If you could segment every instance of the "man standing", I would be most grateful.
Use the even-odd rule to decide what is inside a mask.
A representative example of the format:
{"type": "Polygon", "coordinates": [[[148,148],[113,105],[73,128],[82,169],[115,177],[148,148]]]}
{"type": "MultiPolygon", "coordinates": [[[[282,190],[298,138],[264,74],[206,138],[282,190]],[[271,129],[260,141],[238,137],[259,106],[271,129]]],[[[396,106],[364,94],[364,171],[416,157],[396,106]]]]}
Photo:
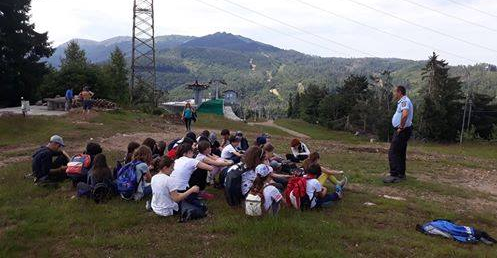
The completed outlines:
{"type": "Polygon", "coordinates": [[[65,105],[65,111],[70,111],[70,109],[71,109],[74,96],[72,87],[70,87],[70,88],[66,90],[65,97],[66,102],[65,105]]]}
{"type": "Polygon", "coordinates": [[[407,143],[412,134],[412,124],[414,107],[412,103],[406,95],[406,90],[404,86],[396,86],[394,93],[394,97],[397,101],[397,109],[391,121],[395,131],[391,143],[389,154],[390,175],[383,179],[383,183],[397,183],[406,179],[405,170],[406,172],[406,157],[407,143]]]}

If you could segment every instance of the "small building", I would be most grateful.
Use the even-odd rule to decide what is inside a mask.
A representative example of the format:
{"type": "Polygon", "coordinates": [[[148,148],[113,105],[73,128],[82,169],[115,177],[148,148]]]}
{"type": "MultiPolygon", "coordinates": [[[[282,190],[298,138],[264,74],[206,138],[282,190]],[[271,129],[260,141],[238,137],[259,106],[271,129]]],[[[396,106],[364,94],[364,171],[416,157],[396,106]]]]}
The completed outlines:
{"type": "Polygon", "coordinates": [[[223,92],[223,96],[225,105],[234,105],[238,104],[238,94],[236,91],[232,90],[227,90],[223,92]]]}

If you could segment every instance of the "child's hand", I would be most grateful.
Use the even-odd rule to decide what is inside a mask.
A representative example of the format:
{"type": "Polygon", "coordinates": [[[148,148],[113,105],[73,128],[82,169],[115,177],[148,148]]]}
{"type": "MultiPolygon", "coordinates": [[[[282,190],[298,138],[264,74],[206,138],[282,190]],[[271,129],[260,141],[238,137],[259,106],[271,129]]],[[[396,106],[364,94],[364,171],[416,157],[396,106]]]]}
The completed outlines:
{"type": "Polygon", "coordinates": [[[200,191],[199,187],[195,185],[196,186],[194,186],[191,188],[193,193],[198,193],[200,191]]]}

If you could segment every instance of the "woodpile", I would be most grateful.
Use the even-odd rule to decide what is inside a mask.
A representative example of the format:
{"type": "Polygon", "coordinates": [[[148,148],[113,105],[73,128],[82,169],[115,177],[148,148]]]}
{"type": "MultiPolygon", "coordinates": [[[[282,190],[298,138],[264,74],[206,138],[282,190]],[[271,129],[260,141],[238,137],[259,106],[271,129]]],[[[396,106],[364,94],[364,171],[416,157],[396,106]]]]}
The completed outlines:
{"type": "MultiPolygon", "coordinates": [[[[118,107],[116,103],[105,99],[93,99],[92,102],[92,106],[93,108],[104,109],[111,109],[109,110],[117,109],[118,107]]],[[[76,101],[74,102],[73,103],[73,108],[83,107],[81,106],[83,105],[82,101],[76,101]]]]}

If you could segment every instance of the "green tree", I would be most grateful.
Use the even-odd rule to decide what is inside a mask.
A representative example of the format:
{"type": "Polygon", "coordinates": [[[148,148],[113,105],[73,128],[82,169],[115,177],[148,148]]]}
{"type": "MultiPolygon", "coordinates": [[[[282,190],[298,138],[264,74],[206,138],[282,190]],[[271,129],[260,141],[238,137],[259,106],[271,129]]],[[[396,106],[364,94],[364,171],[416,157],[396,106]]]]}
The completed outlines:
{"type": "Polygon", "coordinates": [[[117,47],[111,54],[110,57],[110,61],[103,69],[105,74],[107,78],[106,83],[107,89],[107,93],[110,99],[119,103],[123,104],[129,101],[129,90],[128,71],[124,53],[117,47]]]}
{"type": "Polygon", "coordinates": [[[450,77],[448,63],[444,60],[439,60],[435,52],[430,58],[422,70],[423,80],[425,84],[421,92],[422,102],[418,113],[419,117],[419,131],[422,136],[428,139],[439,141],[452,141],[456,139],[462,115],[461,108],[461,101],[462,97],[461,90],[461,83],[458,77],[450,77]]]}
{"type": "Polygon", "coordinates": [[[497,126],[497,104],[495,104],[495,97],[483,94],[474,93],[472,96],[472,102],[471,125],[469,126],[474,127],[474,133],[473,138],[482,138],[488,140],[493,139],[493,131],[496,124],[497,126]]]}
{"type": "Polygon", "coordinates": [[[289,96],[288,107],[287,112],[287,116],[288,118],[292,118],[293,116],[293,96],[290,92],[289,96]]]}
{"type": "Polygon", "coordinates": [[[325,89],[314,84],[311,84],[304,92],[300,98],[300,115],[302,119],[306,121],[311,123],[315,123],[319,121],[320,114],[319,113],[319,104],[324,97],[328,94],[325,89]]]}
{"type": "Polygon", "coordinates": [[[37,89],[43,80],[43,76],[49,72],[45,62],[40,62],[40,58],[51,57],[53,50],[48,41],[47,33],[36,33],[34,24],[30,22],[30,17],[29,13],[31,6],[31,0],[3,0],[0,5],[0,85],[2,88],[2,94],[0,94],[0,106],[9,106],[18,105],[21,97],[32,101],[36,96],[37,89]]]}

